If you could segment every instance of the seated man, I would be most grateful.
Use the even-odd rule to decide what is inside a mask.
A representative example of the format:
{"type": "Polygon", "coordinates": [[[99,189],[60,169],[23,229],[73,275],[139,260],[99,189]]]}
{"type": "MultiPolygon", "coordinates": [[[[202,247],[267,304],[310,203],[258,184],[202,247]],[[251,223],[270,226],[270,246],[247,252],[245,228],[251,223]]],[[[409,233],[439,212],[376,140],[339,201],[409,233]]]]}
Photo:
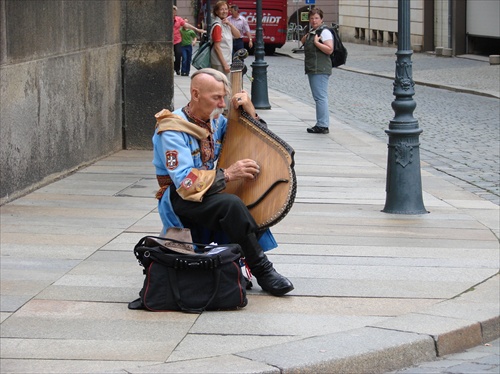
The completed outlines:
{"type": "MultiPolygon", "coordinates": [[[[247,208],[239,197],[223,192],[227,183],[242,179],[255,179],[259,172],[259,167],[255,161],[250,159],[242,159],[225,169],[216,169],[216,162],[219,156],[224,135],[226,130],[227,120],[222,114],[226,106],[225,99],[230,93],[230,86],[226,76],[214,69],[209,68],[196,71],[191,77],[190,98],[188,105],[173,112],[163,110],[156,114],[157,123],[155,133],[153,137],[154,157],[153,161],[160,186],[157,196],[159,213],[163,223],[163,234],[170,227],[187,227],[191,229],[194,242],[206,243],[212,241],[222,244],[229,242],[240,244],[247,264],[263,290],[275,296],[281,296],[289,292],[294,288],[291,282],[277,272],[263,251],[277,246],[269,230],[261,232],[247,208]]],[[[241,107],[249,114],[257,118],[254,107],[245,91],[234,94],[230,103],[236,108],[241,107]]]]}

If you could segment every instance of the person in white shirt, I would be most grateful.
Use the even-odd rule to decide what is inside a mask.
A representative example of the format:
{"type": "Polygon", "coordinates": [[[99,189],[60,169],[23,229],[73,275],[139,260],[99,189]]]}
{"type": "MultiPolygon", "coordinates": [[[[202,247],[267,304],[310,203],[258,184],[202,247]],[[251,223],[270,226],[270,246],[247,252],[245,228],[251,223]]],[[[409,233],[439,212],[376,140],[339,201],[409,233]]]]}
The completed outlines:
{"type": "Polygon", "coordinates": [[[231,5],[230,11],[231,15],[227,17],[229,21],[237,28],[241,35],[240,38],[233,38],[233,53],[239,50],[244,48],[243,37],[245,34],[249,39],[249,49],[253,48],[253,41],[252,36],[248,22],[239,12],[239,7],[236,5],[231,5]]]}
{"type": "Polygon", "coordinates": [[[322,134],[329,134],[329,117],[330,115],[328,105],[328,82],[332,72],[332,63],[330,57],[334,50],[333,35],[323,24],[323,11],[318,8],[314,8],[309,11],[309,32],[302,37],[301,41],[304,46],[304,51],[305,57],[304,61],[305,65],[305,73],[308,77],[309,83],[313,98],[316,104],[316,122],[315,126],[311,128],[307,128],[307,133],[322,134]]]}

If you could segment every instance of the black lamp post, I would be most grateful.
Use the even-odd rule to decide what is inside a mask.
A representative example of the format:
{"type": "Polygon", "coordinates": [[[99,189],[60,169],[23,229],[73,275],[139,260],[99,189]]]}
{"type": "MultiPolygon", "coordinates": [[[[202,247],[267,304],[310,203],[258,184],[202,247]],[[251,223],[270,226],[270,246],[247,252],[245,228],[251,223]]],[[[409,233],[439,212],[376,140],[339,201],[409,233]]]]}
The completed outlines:
{"type": "Polygon", "coordinates": [[[420,168],[419,141],[419,136],[422,131],[419,127],[418,122],[413,116],[413,112],[416,107],[416,103],[413,99],[414,91],[414,82],[412,78],[412,66],[411,57],[412,53],[410,41],[410,0],[398,0],[398,46],[394,87],[394,94],[396,98],[392,103],[392,107],[395,113],[394,119],[390,121],[389,128],[386,132],[388,136],[388,157],[386,187],[386,201],[383,212],[401,214],[422,214],[427,213],[422,200],[422,188],[420,168]]]}
{"type": "Polygon", "coordinates": [[[255,59],[251,66],[252,66],[252,78],[253,76],[251,91],[252,103],[256,109],[271,109],[268,98],[267,75],[267,69],[268,65],[264,60],[265,51],[264,50],[262,19],[262,0],[257,0],[256,3],[257,7],[256,12],[257,21],[256,30],[256,36],[255,59]]]}
{"type": "Polygon", "coordinates": [[[211,22],[211,10],[210,1],[207,1],[206,4],[206,8],[205,12],[206,16],[206,23],[205,28],[207,32],[207,34],[205,35],[207,43],[209,41],[211,30],[211,26],[210,28],[211,22]]]}

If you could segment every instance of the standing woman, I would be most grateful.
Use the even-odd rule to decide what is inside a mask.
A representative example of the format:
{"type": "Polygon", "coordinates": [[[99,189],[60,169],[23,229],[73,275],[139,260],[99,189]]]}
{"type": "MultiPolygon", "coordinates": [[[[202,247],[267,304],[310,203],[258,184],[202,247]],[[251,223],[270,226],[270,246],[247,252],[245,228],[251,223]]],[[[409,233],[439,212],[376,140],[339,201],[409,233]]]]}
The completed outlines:
{"type": "Polygon", "coordinates": [[[241,34],[235,26],[231,24],[227,18],[229,13],[229,8],[226,1],[218,1],[213,8],[213,14],[215,18],[213,24],[211,31],[211,39],[213,43],[211,51],[211,67],[228,75],[230,72],[230,67],[232,60],[232,49],[233,38],[240,38],[241,34]]]}
{"type": "Polygon", "coordinates": [[[323,11],[318,8],[314,8],[309,11],[309,32],[300,40],[304,46],[305,58],[305,74],[307,74],[311,91],[316,105],[316,123],[314,127],[306,129],[308,133],[325,134],[329,133],[328,85],[329,78],[332,72],[332,65],[330,55],[333,51],[333,36],[329,30],[323,25],[323,11]]]}

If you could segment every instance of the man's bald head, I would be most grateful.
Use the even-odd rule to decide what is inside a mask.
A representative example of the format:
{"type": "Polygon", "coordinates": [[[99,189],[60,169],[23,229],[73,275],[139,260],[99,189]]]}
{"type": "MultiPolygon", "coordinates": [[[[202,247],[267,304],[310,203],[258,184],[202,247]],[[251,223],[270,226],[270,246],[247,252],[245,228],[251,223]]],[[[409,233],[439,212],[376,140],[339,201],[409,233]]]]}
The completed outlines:
{"type": "Polygon", "coordinates": [[[230,96],[230,86],[226,75],[212,68],[207,68],[196,71],[191,77],[191,86],[190,90],[191,96],[189,106],[192,114],[204,120],[212,117],[222,112],[226,105],[226,99],[229,94],[230,96]]]}
{"type": "Polygon", "coordinates": [[[230,95],[231,91],[231,87],[226,75],[217,70],[210,68],[205,68],[198,70],[192,74],[191,79],[191,91],[194,87],[199,90],[207,89],[215,83],[223,83],[225,89],[226,95],[230,95]]]}

